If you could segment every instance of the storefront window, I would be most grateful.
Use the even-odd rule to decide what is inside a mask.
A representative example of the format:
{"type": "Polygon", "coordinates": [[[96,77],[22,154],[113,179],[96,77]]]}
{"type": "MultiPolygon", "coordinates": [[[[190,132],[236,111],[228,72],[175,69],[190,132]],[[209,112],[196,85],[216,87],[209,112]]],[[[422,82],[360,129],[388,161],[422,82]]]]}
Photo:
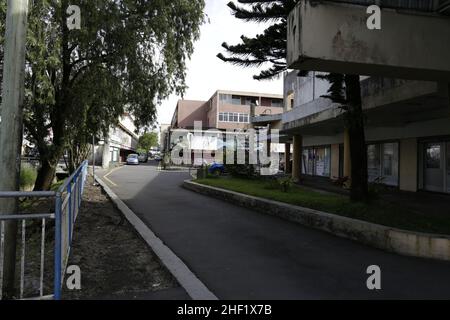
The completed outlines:
{"type": "Polygon", "coordinates": [[[392,176],[393,172],[394,160],[395,155],[394,152],[394,145],[391,143],[387,144],[384,144],[383,164],[383,175],[388,176],[392,176]]]}
{"type": "Polygon", "coordinates": [[[330,176],[331,158],[331,151],[330,147],[318,147],[316,148],[308,148],[303,150],[302,167],[302,172],[303,174],[319,176],[330,176]]]}
{"type": "Polygon", "coordinates": [[[441,146],[438,144],[434,145],[429,145],[426,150],[426,168],[429,169],[440,169],[441,167],[441,146]]]}
{"type": "Polygon", "coordinates": [[[315,167],[315,175],[320,176],[329,176],[330,174],[330,148],[326,147],[327,148],[319,148],[315,149],[314,157],[315,167]]]}
{"type": "Polygon", "coordinates": [[[368,177],[370,182],[377,181],[389,185],[398,186],[398,157],[399,147],[398,143],[382,143],[380,144],[372,144],[367,146],[367,151],[368,177]]]}
{"type": "Polygon", "coordinates": [[[380,176],[380,145],[378,145],[372,144],[374,145],[370,145],[367,147],[368,159],[368,173],[369,181],[372,181],[380,176]]]}

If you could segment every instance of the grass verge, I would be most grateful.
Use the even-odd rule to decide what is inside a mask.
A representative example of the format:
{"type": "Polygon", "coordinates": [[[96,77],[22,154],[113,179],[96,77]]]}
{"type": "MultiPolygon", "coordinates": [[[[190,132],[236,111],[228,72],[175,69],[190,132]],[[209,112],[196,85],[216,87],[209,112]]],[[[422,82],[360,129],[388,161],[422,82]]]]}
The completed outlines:
{"type": "Polygon", "coordinates": [[[219,178],[208,178],[195,180],[195,182],[202,184],[225,189],[245,194],[314,209],[347,217],[362,220],[387,226],[402,229],[420,232],[445,234],[450,236],[450,218],[440,215],[435,215],[424,212],[413,211],[399,205],[386,202],[382,200],[375,200],[369,203],[355,203],[350,201],[347,196],[326,193],[315,191],[298,186],[294,186],[287,192],[272,188],[267,182],[260,180],[252,180],[224,177],[219,178]]]}

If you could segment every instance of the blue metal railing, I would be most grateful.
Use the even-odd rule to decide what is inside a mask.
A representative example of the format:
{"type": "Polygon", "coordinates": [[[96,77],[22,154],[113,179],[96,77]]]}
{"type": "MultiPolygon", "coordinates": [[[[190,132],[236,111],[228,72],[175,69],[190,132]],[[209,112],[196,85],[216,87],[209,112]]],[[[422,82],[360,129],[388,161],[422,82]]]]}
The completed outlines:
{"type": "Polygon", "coordinates": [[[54,299],[59,300],[61,297],[61,292],[64,275],[70,253],[74,224],[78,215],[81,204],[82,196],[87,175],[88,162],[86,159],[80,166],[65,182],[58,190],[56,194],[55,211],[55,260],[54,299]]]}
{"type": "Polygon", "coordinates": [[[19,298],[23,298],[24,285],[25,253],[25,236],[26,220],[38,219],[42,219],[41,249],[40,282],[40,298],[43,298],[44,284],[43,286],[44,272],[45,231],[46,219],[55,219],[54,240],[54,284],[53,282],[54,293],[50,296],[57,300],[61,299],[62,286],[64,279],[64,273],[67,266],[72,240],[74,224],[78,215],[81,204],[82,196],[87,175],[88,162],[84,161],[56,192],[52,191],[36,192],[0,192],[0,198],[55,198],[55,213],[33,214],[6,214],[0,215],[0,299],[2,298],[4,250],[4,245],[5,223],[13,221],[22,221],[21,233],[22,237],[21,253],[20,288],[19,298]]]}

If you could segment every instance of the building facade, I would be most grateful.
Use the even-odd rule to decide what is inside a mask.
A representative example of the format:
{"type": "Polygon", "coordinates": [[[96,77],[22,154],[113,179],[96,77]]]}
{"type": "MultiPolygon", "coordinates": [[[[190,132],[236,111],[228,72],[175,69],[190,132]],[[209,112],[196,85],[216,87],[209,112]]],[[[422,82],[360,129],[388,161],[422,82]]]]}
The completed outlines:
{"type": "Polygon", "coordinates": [[[283,95],[267,94],[219,90],[207,101],[180,100],[177,104],[172,120],[169,138],[173,147],[179,137],[174,134],[189,136],[184,140],[188,142],[188,147],[192,152],[191,158],[193,165],[199,165],[201,161],[211,162],[218,159],[215,158],[217,152],[221,152],[227,145],[225,133],[233,133],[237,135],[249,129],[253,129],[258,128],[252,119],[268,116],[278,116],[280,120],[283,109],[283,95]],[[195,154],[202,154],[201,160],[196,160],[195,154]]]}
{"type": "Polygon", "coordinates": [[[290,141],[294,146],[293,175],[297,177],[302,174],[332,178],[350,177],[350,159],[349,140],[340,106],[323,97],[329,89],[329,83],[316,77],[324,72],[367,74],[369,76],[360,77],[368,160],[368,175],[370,181],[375,181],[407,191],[423,190],[450,194],[450,60],[447,55],[450,50],[450,17],[446,14],[449,7],[438,1],[389,1],[390,5],[382,8],[382,30],[371,31],[361,23],[365,21],[364,1],[331,1],[313,6],[310,1],[306,0],[298,5],[291,15],[288,39],[288,64],[295,69],[312,70],[305,76],[300,76],[298,70],[285,74],[284,91],[285,104],[282,119],[283,133],[291,137],[290,141]],[[317,31],[313,38],[304,33],[305,29],[317,31]],[[325,21],[320,29],[313,28],[320,21],[325,21]]]}
{"type": "Polygon", "coordinates": [[[96,163],[101,164],[103,168],[107,168],[111,165],[116,165],[121,162],[125,162],[128,155],[136,152],[139,136],[135,133],[136,129],[133,119],[130,114],[124,114],[119,120],[118,125],[110,127],[108,136],[102,140],[102,145],[98,146],[96,152],[97,156],[96,163]]]}
{"type": "Polygon", "coordinates": [[[194,121],[202,121],[202,129],[234,130],[247,129],[252,127],[250,119],[255,116],[281,114],[283,111],[283,95],[267,94],[218,90],[214,94],[208,101],[180,100],[175,110],[171,125],[171,129],[194,129],[194,121]]]}

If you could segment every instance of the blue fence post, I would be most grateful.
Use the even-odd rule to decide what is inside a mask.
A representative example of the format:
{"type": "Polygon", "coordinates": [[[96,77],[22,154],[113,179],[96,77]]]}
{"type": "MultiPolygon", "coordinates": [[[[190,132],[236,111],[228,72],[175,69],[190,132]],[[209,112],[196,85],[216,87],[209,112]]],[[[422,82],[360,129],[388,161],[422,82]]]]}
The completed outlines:
{"type": "Polygon", "coordinates": [[[69,223],[69,228],[68,232],[69,238],[69,244],[71,244],[72,238],[72,183],[69,183],[67,187],[68,194],[69,196],[68,203],[69,223]]]}
{"type": "Polygon", "coordinates": [[[61,216],[61,209],[62,201],[60,192],[57,192],[56,196],[55,207],[55,241],[54,264],[54,300],[61,300],[61,291],[62,285],[61,281],[62,271],[61,273],[62,265],[62,260],[61,255],[62,247],[62,240],[61,225],[62,221],[61,216]]]}

